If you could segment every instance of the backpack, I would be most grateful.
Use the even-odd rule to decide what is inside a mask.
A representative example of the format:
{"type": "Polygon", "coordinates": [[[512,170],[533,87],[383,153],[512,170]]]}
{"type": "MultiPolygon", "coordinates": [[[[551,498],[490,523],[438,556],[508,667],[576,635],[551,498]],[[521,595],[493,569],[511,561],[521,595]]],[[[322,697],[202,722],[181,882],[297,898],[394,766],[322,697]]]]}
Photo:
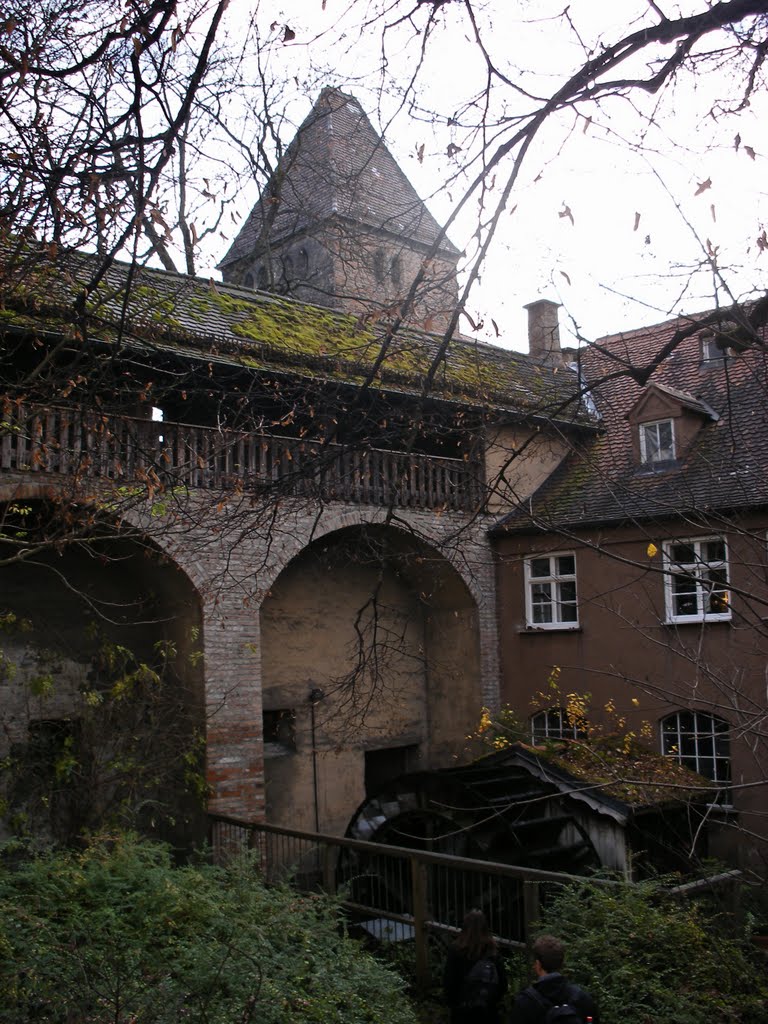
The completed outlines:
{"type": "Polygon", "coordinates": [[[496,963],[490,958],[483,957],[475,962],[464,978],[461,1001],[461,1007],[465,1009],[490,1009],[495,1005],[500,987],[499,977],[496,963]]]}
{"type": "Polygon", "coordinates": [[[566,989],[566,1002],[554,1003],[546,998],[531,985],[526,991],[544,1011],[541,1024],[584,1024],[584,1019],[582,1015],[571,1002],[576,994],[570,986],[566,989]]]}

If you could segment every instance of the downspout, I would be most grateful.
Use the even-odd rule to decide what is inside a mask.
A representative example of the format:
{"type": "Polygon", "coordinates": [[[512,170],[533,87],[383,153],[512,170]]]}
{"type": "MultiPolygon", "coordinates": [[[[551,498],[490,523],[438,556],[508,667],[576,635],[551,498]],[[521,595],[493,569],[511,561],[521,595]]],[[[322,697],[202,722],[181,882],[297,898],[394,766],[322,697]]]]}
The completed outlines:
{"type": "Polygon", "coordinates": [[[316,706],[325,696],[324,691],[318,687],[313,687],[309,694],[308,699],[310,707],[311,738],[312,756],[313,796],[314,806],[315,828],[316,833],[320,833],[318,780],[317,763],[316,728],[316,721],[315,710],[316,706]]]}

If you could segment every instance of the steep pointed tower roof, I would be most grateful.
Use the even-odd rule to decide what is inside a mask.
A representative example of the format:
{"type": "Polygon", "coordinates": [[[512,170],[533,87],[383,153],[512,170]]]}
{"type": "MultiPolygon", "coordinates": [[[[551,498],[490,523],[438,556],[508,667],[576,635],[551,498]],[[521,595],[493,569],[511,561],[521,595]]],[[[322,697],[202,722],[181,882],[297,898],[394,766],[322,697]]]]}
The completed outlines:
{"type": "MultiPolygon", "coordinates": [[[[434,243],[440,232],[440,227],[382,141],[356,99],[336,89],[325,88],[282,158],[279,168],[220,264],[223,271],[276,245],[287,238],[308,231],[316,231],[318,226],[332,219],[342,219],[426,248],[434,243]]],[[[441,254],[455,258],[459,252],[447,238],[440,244],[441,254]]]]}

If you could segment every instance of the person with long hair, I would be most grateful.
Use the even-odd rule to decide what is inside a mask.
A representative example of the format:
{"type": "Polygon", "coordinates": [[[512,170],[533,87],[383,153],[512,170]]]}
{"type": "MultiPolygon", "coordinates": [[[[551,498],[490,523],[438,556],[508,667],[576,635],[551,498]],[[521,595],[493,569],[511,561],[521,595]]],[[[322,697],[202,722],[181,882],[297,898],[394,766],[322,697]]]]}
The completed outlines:
{"type": "Polygon", "coordinates": [[[465,916],[460,933],[449,948],[444,970],[443,985],[445,1000],[450,1010],[450,1024],[500,1024],[499,1004],[507,990],[507,978],[504,964],[484,913],[479,910],[472,910],[465,916]]]}

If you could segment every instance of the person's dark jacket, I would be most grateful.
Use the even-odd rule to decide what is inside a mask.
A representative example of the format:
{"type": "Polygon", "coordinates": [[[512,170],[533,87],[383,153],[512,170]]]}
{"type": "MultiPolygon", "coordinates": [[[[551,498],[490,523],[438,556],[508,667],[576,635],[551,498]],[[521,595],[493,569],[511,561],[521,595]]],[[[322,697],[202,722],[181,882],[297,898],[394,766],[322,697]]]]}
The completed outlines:
{"type": "Polygon", "coordinates": [[[486,1011],[461,1008],[461,1002],[465,977],[477,961],[467,958],[459,951],[452,947],[448,951],[443,974],[443,990],[446,1003],[450,1010],[450,1024],[499,1024],[501,1018],[498,1004],[506,993],[508,984],[504,962],[497,953],[488,957],[495,963],[499,980],[499,989],[497,995],[497,1004],[486,1011]]]}
{"type": "MultiPolygon", "coordinates": [[[[586,1022],[587,1017],[591,1017],[593,1024],[599,1024],[599,1016],[597,1006],[589,993],[569,981],[557,971],[540,977],[532,987],[551,1004],[570,1003],[586,1022]]],[[[547,1011],[528,990],[523,990],[515,999],[510,1019],[510,1024],[541,1024],[547,1011]]]]}

